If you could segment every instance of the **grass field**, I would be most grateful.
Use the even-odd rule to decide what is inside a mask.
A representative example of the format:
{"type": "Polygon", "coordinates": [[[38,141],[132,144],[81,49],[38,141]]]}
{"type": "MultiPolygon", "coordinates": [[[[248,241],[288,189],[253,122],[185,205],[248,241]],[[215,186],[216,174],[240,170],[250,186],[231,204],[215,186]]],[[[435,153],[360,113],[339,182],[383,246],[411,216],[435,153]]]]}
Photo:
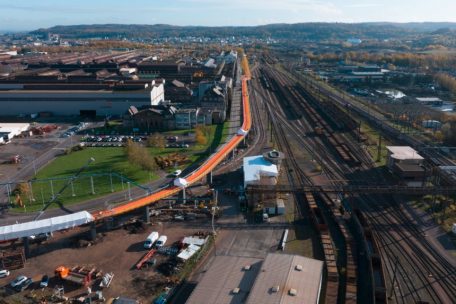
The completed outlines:
{"type": "MultiPolygon", "coordinates": [[[[73,175],[93,157],[95,161],[88,166],[77,180],[60,195],[60,201],[66,205],[89,200],[101,196],[127,189],[127,179],[139,184],[145,184],[158,178],[158,172],[148,172],[129,162],[122,147],[88,147],[82,150],[58,157],[37,173],[36,181],[32,183],[32,188],[28,195],[24,195],[22,199],[27,208],[16,207],[14,211],[29,212],[40,210],[45,202],[49,201],[63,186],[69,178],[73,175]],[[120,175],[126,178],[124,179],[118,176],[120,175]],[[92,190],[92,179],[94,186],[92,190]]],[[[210,135],[207,144],[203,145],[196,144],[187,149],[174,148],[170,149],[147,148],[152,156],[163,156],[175,152],[188,155],[190,162],[177,167],[182,170],[206,159],[211,151],[215,150],[219,144],[223,143],[228,133],[228,123],[221,125],[210,126],[210,135]]],[[[168,168],[164,171],[170,173],[178,168],[168,168]]],[[[49,208],[57,207],[56,204],[49,208]]],[[[188,132],[193,130],[185,130],[188,132]]]]}

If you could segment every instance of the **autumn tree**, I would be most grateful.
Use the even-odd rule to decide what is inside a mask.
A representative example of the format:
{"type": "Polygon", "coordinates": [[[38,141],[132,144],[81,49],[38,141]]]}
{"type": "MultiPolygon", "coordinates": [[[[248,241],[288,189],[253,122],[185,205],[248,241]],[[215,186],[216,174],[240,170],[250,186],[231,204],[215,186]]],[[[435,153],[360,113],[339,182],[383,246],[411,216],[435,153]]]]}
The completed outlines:
{"type": "Polygon", "coordinates": [[[436,81],[440,84],[439,85],[446,89],[450,91],[451,93],[456,94],[456,78],[444,73],[438,73],[435,77],[436,81]]]}
{"type": "Polygon", "coordinates": [[[210,134],[210,130],[207,126],[201,125],[200,125],[195,128],[195,134],[196,142],[201,145],[206,145],[208,142],[208,137],[210,134]]]}
{"type": "Polygon", "coordinates": [[[157,132],[147,138],[147,144],[149,147],[153,147],[161,149],[165,148],[166,144],[166,140],[164,136],[161,134],[157,132]]]}
{"type": "Polygon", "coordinates": [[[156,170],[156,164],[154,160],[147,149],[139,144],[130,140],[128,140],[125,147],[125,151],[128,159],[130,163],[137,165],[143,169],[143,170],[152,171],[156,170]]]}

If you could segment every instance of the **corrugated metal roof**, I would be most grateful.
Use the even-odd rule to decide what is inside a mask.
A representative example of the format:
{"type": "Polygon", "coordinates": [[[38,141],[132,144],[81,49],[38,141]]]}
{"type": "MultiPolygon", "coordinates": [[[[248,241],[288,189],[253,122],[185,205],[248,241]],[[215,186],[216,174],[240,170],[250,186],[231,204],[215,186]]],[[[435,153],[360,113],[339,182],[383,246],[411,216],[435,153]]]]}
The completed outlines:
{"type": "Polygon", "coordinates": [[[244,303],[256,277],[261,265],[261,259],[243,257],[217,256],[205,274],[202,280],[198,284],[190,296],[186,303],[189,304],[200,304],[204,303],[219,304],[239,304],[244,303]],[[244,270],[245,265],[251,265],[250,270],[244,270]],[[239,293],[233,293],[234,288],[239,288],[239,293]]]}
{"type": "Polygon", "coordinates": [[[322,261],[317,260],[300,256],[284,254],[268,254],[263,264],[246,303],[251,304],[317,304],[319,297],[323,265],[322,261]],[[296,290],[296,295],[290,295],[290,289],[296,290]],[[301,270],[296,269],[296,265],[301,265],[301,270]]]}

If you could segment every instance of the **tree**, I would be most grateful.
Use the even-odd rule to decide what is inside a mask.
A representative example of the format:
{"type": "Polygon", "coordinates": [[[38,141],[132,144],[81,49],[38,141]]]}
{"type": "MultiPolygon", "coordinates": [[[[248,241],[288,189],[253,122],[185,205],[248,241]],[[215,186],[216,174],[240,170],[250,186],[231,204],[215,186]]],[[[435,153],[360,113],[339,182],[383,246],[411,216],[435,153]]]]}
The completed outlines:
{"type": "Polygon", "coordinates": [[[440,84],[439,85],[446,89],[450,91],[451,93],[456,94],[456,78],[444,73],[440,73],[435,76],[436,81],[440,84]]]}
{"type": "Polygon", "coordinates": [[[22,195],[26,195],[30,192],[30,188],[28,183],[21,183],[19,184],[18,184],[13,192],[14,195],[18,195],[16,194],[22,195]]]}
{"type": "Polygon", "coordinates": [[[152,171],[156,170],[156,164],[154,160],[147,149],[139,144],[132,141],[133,140],[128,140],[125,149],[129,162],[133,164],[137,165],[143,169],[143,170],[152,171]]]}
{"type": "Polygon", "coordinates": [[[153,147],[161,149],[165,148],[166,144],[166,141],[163,135],[157,132],[147,138],[147,144],[149,147],[153,147]]]}
{"type": "Polygon", "coordinates": [[[195,128],[195,138],[197,143],[201,145],[206,145],[208,142],[208,137],[210,134],[210,129],[207,127],[203,125],[200,125],[195,128]]]}
{"type": "Polygon", "coordinates": [[[444,143],[448,145],[453,146],[456,144],[456,121],[449,121],[442,126],[441,131],[444,139],[444,143]]]}

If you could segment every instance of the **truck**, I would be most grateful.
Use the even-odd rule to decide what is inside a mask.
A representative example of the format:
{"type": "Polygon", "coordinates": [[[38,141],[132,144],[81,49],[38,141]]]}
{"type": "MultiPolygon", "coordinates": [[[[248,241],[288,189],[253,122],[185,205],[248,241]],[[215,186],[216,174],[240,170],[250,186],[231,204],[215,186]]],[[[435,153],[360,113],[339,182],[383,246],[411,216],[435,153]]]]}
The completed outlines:
{"type": "Polygon", "coordinates": [[[159,233],[155,231],[154,231],[147,237],[145,243],[144,242],[144,247],[145,249],[149,249],[152,248],[153,244],[159,239],[159,233]]]}
{"type": "Polygon", "coordinates": [[[165,235],[161,235],[157,241],[156,243],[156,247],[159,248],[164,246],[167,240],[167,236],[165,235]]]}

